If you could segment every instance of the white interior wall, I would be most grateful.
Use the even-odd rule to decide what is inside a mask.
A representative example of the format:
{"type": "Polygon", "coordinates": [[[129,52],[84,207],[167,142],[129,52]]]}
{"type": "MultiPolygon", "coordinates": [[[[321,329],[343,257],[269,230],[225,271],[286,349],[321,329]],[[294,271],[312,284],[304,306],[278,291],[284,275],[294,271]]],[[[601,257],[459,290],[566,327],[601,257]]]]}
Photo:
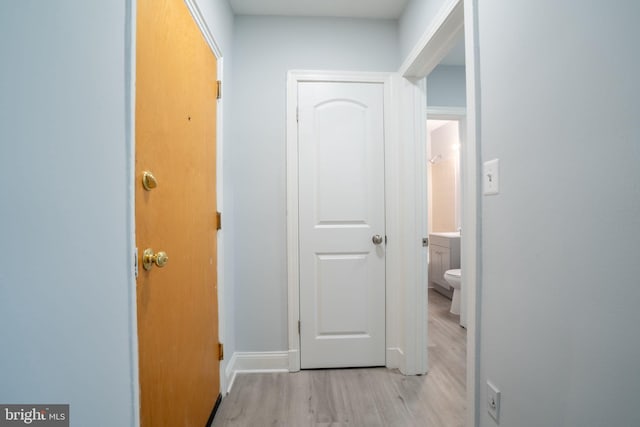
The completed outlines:
{"type": "Polygon", "coordinates": [[[575,3],[542,0],[480,1],[478,11],[481,93],[482,160],[500,159],[500,195],[482,198],[482,256],[480,426],[496,426],[485,410],[487,379],[502,389],[501,424],[523,427],[554,426],[640,426],[637,404],[640,393],[640,342],[636,328],[640,323],[640,245],[640,129],[638,125],[640,90],[640,52],[638,48],[640,3],[628,1],[606,2],[591,0],[575,3]]]}
{"type": "Polygon", "coordinates": [[[465,66],[438,65],[427,77],[427,105],[430,107],[455,107],[462,108],[466,107],[465,66]]]}
{"type": "Polygon", "coordinates": [[[398,25],[400,61],[405,60],[411,51],[429,27],[428,24],[432,22],[444,4],[448,3],[452,0],[409,0],[402,15],[399,20],[398,25]]]}
{"type": "Polygon", "coordinates": [[[53,2],[25,0],[0,2],[0,183],[0,325],[0,385],[0,403],[69,403],[73,425],[128,426],[137,424],[135,336],[132,332],[134,295],[131,210],[129,100],[127,63],[130,43],[126,40],[129,2],[60,0],[53,2]]]}
{"type": "Polygon", "coordinates": [[[234,94],[231,100],[230,119],[231,154],[229,166],[234,187],[235,243],[235,306],[236,343],[238,351],[287,351],[287,310],[285,145],[286,72],[292,69],[314,69],[356,71],[394,71],[398,65],[397,23],[392,20],[369,20],[326,18],[304,18],[236,16],[235,28],[233,74],[234,82],[234,94]]]}

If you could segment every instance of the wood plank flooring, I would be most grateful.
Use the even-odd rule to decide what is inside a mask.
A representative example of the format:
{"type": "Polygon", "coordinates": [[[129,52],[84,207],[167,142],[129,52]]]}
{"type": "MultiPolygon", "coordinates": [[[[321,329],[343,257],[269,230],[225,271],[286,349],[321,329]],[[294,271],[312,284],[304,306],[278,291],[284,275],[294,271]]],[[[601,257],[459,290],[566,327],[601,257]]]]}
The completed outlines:
{"type": "Polygon", "coordinates": [[[465,390],[466,330],[459,326],[458,317],[449,313],[450,300],[429,289],[429,348],[430,370],[426,376],[404,376],[396,370],[381,368],[307,370],[296,373],[272,373],[244,374],[237,377],[231,392],[224,399],[213,422],[213,427],[234,426],[275,426],[300,427],[304,426],[385,427],[464,427],[466,397],[465,390]]]}

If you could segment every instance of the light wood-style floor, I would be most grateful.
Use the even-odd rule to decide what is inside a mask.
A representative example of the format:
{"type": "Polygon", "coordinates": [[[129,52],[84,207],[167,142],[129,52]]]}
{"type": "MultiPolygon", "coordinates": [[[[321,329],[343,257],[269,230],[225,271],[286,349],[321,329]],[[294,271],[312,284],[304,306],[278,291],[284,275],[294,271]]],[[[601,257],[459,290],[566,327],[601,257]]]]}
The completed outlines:
{"type": "Polygon", "coordinates": [[[305,426],[396,427],[460,427],[464,426],[465,406],[465,389],[466,331],[458,325],[458,317],[449,313],[450,300],[429,289],[429,348],[430,370],[426,376],[404,376],[397,371],[384,368],[308,370],[297,373],[268,373],[239,375],[230,393],[223,401],[213,422],[213,427],[232,426],[275,426],[300,427],[305,426]]]}

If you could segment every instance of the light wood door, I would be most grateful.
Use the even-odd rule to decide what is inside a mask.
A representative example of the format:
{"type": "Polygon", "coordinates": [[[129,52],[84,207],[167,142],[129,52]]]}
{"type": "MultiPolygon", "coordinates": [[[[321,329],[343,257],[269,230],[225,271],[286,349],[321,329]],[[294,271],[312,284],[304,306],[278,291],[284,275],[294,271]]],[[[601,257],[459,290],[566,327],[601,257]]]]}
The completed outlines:
{"type": "Polygon", "coordinates": [[[152,248],[154,252],[165,251],[170,259],[164,268],[154,266],[147,272],[140,261],[137,294],[141,423],[143,427],[158,426],[205,426],[219,393],[218,330],[216,268],[216,184],[215,180],[216,92],[216,60],[189,12],[183,0],[137,0],[136,116],[136,175],[135,190],[136,212],[136,240],[140,259],[145,248],[152,248]],[[143,171],[151,171],[157,180],[157,187],[149,191],[142,188],[143,171]]]}
{"type": "Polygon", "coordinates": [[[298,88],[299,128],[299,212],[301,368],[376,366],[385,365],[385,242],[384,159],[384,84],[339,82],[301,82],[298,88]]]}

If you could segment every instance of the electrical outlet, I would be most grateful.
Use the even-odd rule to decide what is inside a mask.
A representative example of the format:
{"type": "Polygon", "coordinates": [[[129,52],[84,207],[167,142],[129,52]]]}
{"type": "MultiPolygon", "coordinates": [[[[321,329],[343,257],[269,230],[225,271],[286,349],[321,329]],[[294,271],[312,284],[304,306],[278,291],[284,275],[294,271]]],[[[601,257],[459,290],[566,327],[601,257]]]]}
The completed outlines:
{"type": "Polygon", "coordinates": [[[488,412],[495,421],[499,424],[500,402],[500,398],[501,394],[498,388],[489,381],[487,381],[487,408],[488,412]]]}

